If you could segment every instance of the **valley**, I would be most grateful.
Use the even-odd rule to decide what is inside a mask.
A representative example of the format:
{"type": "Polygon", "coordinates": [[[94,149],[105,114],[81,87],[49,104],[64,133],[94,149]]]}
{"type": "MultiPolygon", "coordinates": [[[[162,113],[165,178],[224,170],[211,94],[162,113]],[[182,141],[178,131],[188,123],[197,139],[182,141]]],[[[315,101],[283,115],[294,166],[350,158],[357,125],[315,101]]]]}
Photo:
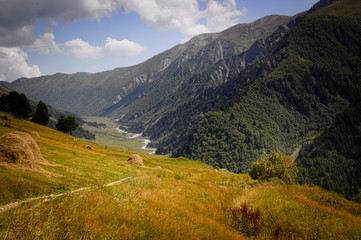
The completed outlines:
{"type": "MultiPolygon", "coordinates": [[[[89,131],[79,135],[92,137],[91,131],[99,133],[96,141],[116,147],[144,152],[153,152],[174,157],[184,157],[202,162],[237,173],[248,173],[253,162],[263,155],[275,150],[289,156],[297,148],[308,143],[304,141],[311,136],[320,136],[334,123],[337,116],[359,101],[361,89],[360,20],[361,11],[355,0],[322,0],[308,11],[291,16],[269,15],[247,24],[238,24],[220,32],[202,34],[157,55],[140,64],[92,74],[57,74],[28,79],[22,78],[10,83],[2,83],[7,87],[26,94],[32,100],[43,100],[52,106],[73,112],[80,116],[95,116],[101,118],[118,119],[104,133],[88,125],[89,131]],[[132,139],[124,133],[114,131],[119,125],[129,133],[140,134],[146,137],[132,139]],[[149,147],[153,150],[143,149],[146,141],[149,147]]],[[[352,199],[358,197],[361,178],[358,173],[361,169],[357,156],[343,151],[341,155],[352,165],[352,175],[357,177],[355,181],[348,178],[348,174],[341,174],[353,187],[351,193],[336,184],[335,178],[330,172],[313,174],[311,181],[328,183],[322,185],[352,199]],[[323,179],[323,174],[327,174],[327,180],[323,179]]],[[[355,128],[356,142],[349,145],[358,145],[359,131],[355,128]]],[[[333,152],[332,147],[328,147],[327,152],[333,152]]]]}
{"type": "Polygon", "coordinates": [[[309,10],[292,16],[268,15],[250,23],[238,24],[219,32],[200,34],[136,65],[97,73],[57,74],[18,79],[13,82],[0,82],[0,239],[361,239],[361,6],[359,0],[321,0],[309,10]],[[44,124],[37,122],[39,104],[43,107],[42,118],[50,120],[44,124]]]}
{"type": "Polygon", "coordinates": [[[116,121],[109,118],[103,117],[84,117],[85,122],[95,122],[99,124],[104,124],[104,127],[96,127],[88,125],[86,123],[82,125],[83,128],[95,134],[96,136],[94,141],[100,144],[112,147],[131,151],[144,153],[151,154],[155,154],[155,149],[147,148],[148,142],[149,144],[149,139],[145,138],[140,134],[133,134],[119,129],[119,125],[117,125],[116,121]]]}

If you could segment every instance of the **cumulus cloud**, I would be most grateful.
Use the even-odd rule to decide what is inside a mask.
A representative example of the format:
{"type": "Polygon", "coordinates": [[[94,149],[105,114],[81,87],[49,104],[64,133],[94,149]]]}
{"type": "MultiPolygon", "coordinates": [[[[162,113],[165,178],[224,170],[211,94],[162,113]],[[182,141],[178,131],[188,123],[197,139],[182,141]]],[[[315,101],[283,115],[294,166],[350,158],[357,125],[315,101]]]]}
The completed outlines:
{"type": "Polygon", "coordinates": [[[12,48],[0,47],[0,81],[6,81],[10,82],[22,77],[37,77],[42,75],[37,65],[30,66],[26,61],[28,56],[24,51],[19,48],[12,48]]]}
{"type": "Polygon", "coordinates": [[[181,1],[175,0],[137,0],[131,1],[123,0],[119,0],[126,13],[135,12],[140,16],[143,21],[162,30],[177,30],[181,32],[184,38],[183,40],[187,40],[196,35],[207,32],[213,32],[220,31],[233,25],[239,22],[241,16],[245,16],[247,12],[247,9],[238,10],[237,5],[235,0],[223,0],[219,1],[213,0],[202,0],[208,4],[205,10],[200,10],[198,0],[185,0],[181,1]]]}
{"type": "Polygon", "coordinates": [[[95,59],[103,57],[107,55],[124,56],[135,56],[141,54],[146,48],[135,42],[130,41],[126,39],[122,40],[118,40],[108,37],[104,46],[94,46],[89,43],[78,38],[66,42],[60,46],[61,51],[72,55],[78,58],[83,59],[95,59]]]}
{"type": "Polygon", "coordinates": [[[87,42],[86,42],[81,39],[77,38],[66,42],[61,47],[64,51],[66,53],[73,55],[78,58],[82,59],[86,59],[88,58],[92,59],[99,58],[100,56],[100,51],[101,47],[93,46],[87,42]]]}
{"type": "Polygon", "coordinates": [[[245,16],[247,12],[247,8],[243,8],[241,12],[237,9],[237,5],[235,0],[228,0],[221,3],[214,1],[210,1],[204,13],[204,18],[206,19],[206,23],[207,27],[212,31],[220,31],[238,23],[240,17],[245,16]]]}
{"type": "Polygon", "coordinates": [[[236,0],[199,0],[206,3],[206,8],[201,11],[198,0],[131,0],[65,0],[0,0],[0,36],[6,36],[0,38],[0,46],[12,47],[29,46],[33,45],[36,41],[40,41],[31,34],[37,20],[53,25],[60,21],[70,22],[79,21],[85,19],[99,19],[106,16],[109,16],[120,9],[124,9],[126,13],[136,12],[144,22],[161,30],[175,30],[181,32],[185,40],[201,33],[219,31],[238,23],[240,18],[246,14],[247,9],[238,10],[236,0]]]}
{"type": "Polygon", "coordinates": [[[51,29],[48,29],[43,35],[37,38],[36,38],[34,42],[30,48],[30,52],[31,51],[39,52],[44,54],[48,54],[51,52],[55,51],[55,52],[59,51],[59,48],[56,42],[55,41],[55,37],[51,29]]]}

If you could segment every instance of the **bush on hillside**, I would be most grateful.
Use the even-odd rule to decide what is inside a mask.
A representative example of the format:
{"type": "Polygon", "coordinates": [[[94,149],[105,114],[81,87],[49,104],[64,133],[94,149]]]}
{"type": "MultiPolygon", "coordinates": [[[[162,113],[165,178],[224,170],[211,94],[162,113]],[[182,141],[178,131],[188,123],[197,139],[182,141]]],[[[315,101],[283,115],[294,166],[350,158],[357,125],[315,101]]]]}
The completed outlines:
{"type": "Polygon", "coordinates": [[[72,131],[73,131],[78,128],[79,125],[77,123],[74,116],[69,116],[65,117],[62,115],[59,119],[56,125],[56,129],[65,133],[70,132],[70,135],[72,135],[72,131]]]}
{"type": "Polygon", "coordinates": [[[252,164],[251,170],[249,174],[254,179],[263,179],[268,181],[273,178],[278,178],[282,180],[286,183],[294,183],[297,178],[298,169],[295,163],[290,156],[282,156],[279,152],[273,151],[266,157],[262,157],[257,161],[252,164]]]}

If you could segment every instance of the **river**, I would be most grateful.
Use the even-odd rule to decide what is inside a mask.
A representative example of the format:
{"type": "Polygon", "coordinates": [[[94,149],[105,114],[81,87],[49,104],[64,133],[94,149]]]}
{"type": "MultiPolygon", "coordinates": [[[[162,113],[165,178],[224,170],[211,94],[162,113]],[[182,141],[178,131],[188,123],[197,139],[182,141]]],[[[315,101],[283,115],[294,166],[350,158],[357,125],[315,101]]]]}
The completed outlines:
{"type": "Polygon", "coordinates": [[[156,148],[147,148],[148,144],[152,142],[147,138],[142,135],[142,133],[131,133],[119,128],[120,127],[117,127],[114,129],[120,133],[123,133],[127,139],[136,140],[142,141],[143,145],[141,148],[141,149],[149,151],[148,154],[155,154],[156,152],[156,148]]]}

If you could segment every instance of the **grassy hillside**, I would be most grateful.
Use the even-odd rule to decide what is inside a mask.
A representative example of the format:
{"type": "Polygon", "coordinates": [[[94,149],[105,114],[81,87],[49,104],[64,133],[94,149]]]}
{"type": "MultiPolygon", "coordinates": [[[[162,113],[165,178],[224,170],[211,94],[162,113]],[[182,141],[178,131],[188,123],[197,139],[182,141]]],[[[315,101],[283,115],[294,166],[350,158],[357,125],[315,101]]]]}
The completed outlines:
{"type": "Polygon", "coordinates": [[[41,166],[45,171],[38,172],[23,170],[0,163],[0,239],[186,239],[244,239],[248,236],[260,239],[294,238],[325,239],[358,239],[361,235],[361,205],[350,202],[338,196],[310,186],[286,186],[274,183],[260,183],[250,179],[249,175],[239,175],[216,170],[205,164],[180,158],[173,159],[157,156],[143,155],[145,167],[137,167],[124,164],[131,152],[112,148],[85,141],[75,141],[69,136],[30,122],[16,119],[4,113],[0,113],[0,135],[16,131],[31,133],[36,130],[41,137],[34,137],[41,150],[43,157],[56,165],[52,166],[41,166]],[[84,145],[91,145],[93,150],[86,149],[84,145]]]}
{"type": "Polygon", "coordinates": [[[361,15],[361,2],[358,0],[338,0],[328,6],[321,8],[316,11],[312,12],[311,15],[319,16],[321,15],[338,16],[342,16],[359,18],[361,15]]]}
{"type": "Polygon", "coordinates": [[[3,94],[8,94],[11,90],[8,88],[0,84],[0,95],[3,94]]]}

